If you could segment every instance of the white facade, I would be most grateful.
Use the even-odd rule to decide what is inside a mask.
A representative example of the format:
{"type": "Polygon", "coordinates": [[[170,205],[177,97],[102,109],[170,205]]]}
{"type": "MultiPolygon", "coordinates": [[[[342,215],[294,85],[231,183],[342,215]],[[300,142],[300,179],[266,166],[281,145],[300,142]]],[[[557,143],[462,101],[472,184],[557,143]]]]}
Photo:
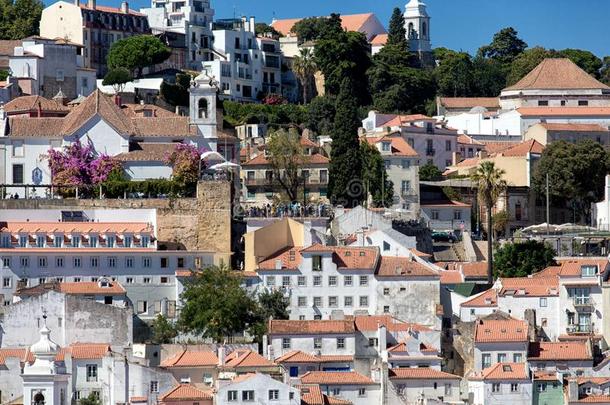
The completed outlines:
{"type": "Polygon", "coordinates": [[[453,201],[446,203],[429,203],[423,202],[421,205],[422,216],[425,220],[429,228],[435,231],[456,231],[460,233],[465,230],[469,230],[471,226],[471,206],[467,204],[453,201]]]}
{"type": "Polygon", "coordinates": [[[468,386],[469,392],[473,394],[473,405],[527,405],[532,403],[532,393],[533,385],[531,380],[523,380],[499,381],[491,380],[489,381],[469,381],[468,386]]]}
{"type": "Polygon", "coordinates": [[[416,238],[413,236],[407,236],[391,228],[389,229],[379,230],[375,230],[366,233],[362,232],[357,234],[358,240],[349,245],[354,247],[361,246],[378,247],[382,256],[388,256],[411,257],[412,253],[411,249],[416,249],[416,238]]]}
{"type": "Polygon", "coordinates": [[[591,204],[592,211],[591,216],[591,226],[597,228],[601,230],[610,230],[610,174],[605,177],[604,199],[603,201],[591,204]]]}
{"type": "Polygon", "coordinates": [[[426,5],[418,0],[410,0],[405,7],[404,20],[405,18],[405,29],[407,33],[407,40],[409,41],[410,51],[419,54],[423,52],[431,52],[430,31],[430,18],[426,9],[426,5]]]}
{"type": "Polygon", "coordinates": [[[301,404],[300,391],[296,388],[276,380],[265,374],[257,373],[254,375],[249,375],[245,377],[238,377],[233,381],[227,382],[223,381],[219,381],[219,387],[215,395],[215,404],[220,405],[248,404],[253,402],[262,404],[297,405],[301,404]]]}

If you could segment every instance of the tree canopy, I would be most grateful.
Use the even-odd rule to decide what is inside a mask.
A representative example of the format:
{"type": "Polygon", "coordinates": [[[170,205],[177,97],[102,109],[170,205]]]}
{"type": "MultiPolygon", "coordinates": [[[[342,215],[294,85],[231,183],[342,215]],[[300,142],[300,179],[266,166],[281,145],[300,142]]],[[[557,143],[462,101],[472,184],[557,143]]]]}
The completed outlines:
{"type": "Polygon", "coordinates": [[[282,34],[266,23],[260,23],[260,22],[255,24],[255,32],[256,36],[270,36],[273,38],[279,38],[283,36],[282,34]]]}
{"type": "Polygon", "coordinates": [[[419,167],[419,177],[420,181],[433,181],[437,179],[442,176],[442,173],[438,167],[432,163],[427,163],[424,165],[419,167]]]}
{"type": "Polygon", "coordinates": [[[524,242],[508,243],[503,245],[495,251],[494,258],[494,272],[496,277],[503,277],[507,278],[516,277],[525,277],[541,270],[547,267],[555,264],[554,258],[556,253],[552,248],[543,242],[532,240],[528,240],[524,242]]]}
{"type": "Polygon", "coordinates": [[[152,324],[152,342],[155,344],[167,344],[172,343],[174,338],[176,337],[178,333],[174,324],[169,321],[166,317],[159,313],[152,324]]]}
{"type": "Polygon", "coordinates": [[[389,24],[388,37],[386,45],[393,45],[397,46],[402,49],[406,50],[408,49],[407,34],[405,26],[405,22],[403,14],[401,10],[397,7],[393,9],[389,24]]]}
{"type": "Polygon", "coordinates": [[[362,169],[363,167],[362,178],[365,189],[372,198],[372,205],[375,207],[388,207],[392,205],[394,196],[393,189],[393,182],[389,180],[383,159],[378,149],[373,145],[371,145],[367,142],[361,142],[362,169]]]}
{"type": "Polygon", "coordinates": [[[299,201],[299,189],[303,189],[304,178],[302,172],[304,165],[308,162],[309,156],[306,155],[300,141],[300,135],[296,129],[285,130],[281,129],[270,134],[267,143],[268,159],[273,171],[273,181],[278,184],[285,193],[287,197],[288,201],[299,201]]]}
{"type": "Polygon", "coordinates": [[[39,28],[41,16],[44,6],[44,2],[37,0],[0,0],[0,39],[5,40],[16,40],[39,34],[39,28]]]}
{"type": "Polygon", "coordinates": [[[518,32],[512,27],[507,27],[494,34],[492,41],[489,45],[484,46],[479,49],[479,55],[496,60],[503,63],[510,63],[527,48],[527,43],[518,37],[518,32]]]}
{"type": "Polygon", "coordinates": [[[131,74],[129,70],[123,67],[119,67],[109,70],[108,73],[104,77],[102,84],[105,86],[112,86],[116,94],[120,93],[123,89],[125,84],[129,82],[133,79],[131,74]]]}
{"type": "Polygon", "coordinates": [[[161,63],[171,56],[171,50],[159,39],[151,35],[138,35],[122,39],[113,43],[107,57],[107,64],[110,69],[122,67],[127,69],[134,74],[135,77],[141,77],[143,69],[146,67],[161,63]]]}

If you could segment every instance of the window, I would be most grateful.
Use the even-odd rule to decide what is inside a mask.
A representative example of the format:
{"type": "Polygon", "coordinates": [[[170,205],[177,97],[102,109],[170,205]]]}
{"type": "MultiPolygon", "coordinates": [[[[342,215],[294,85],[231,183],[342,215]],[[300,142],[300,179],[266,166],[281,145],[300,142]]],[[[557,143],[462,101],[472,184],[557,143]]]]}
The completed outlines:
{"type": "Polygon", "coordinates": [[[150,268],[151,266],[151,258],[149,257],[142,257],[142,267],[146,268],[150,268]]]}
{"type": "Polygon", "coordinates": [[[344,306],[347,307],[352,307],[353,305],[353,297],[349,296],[345,296],[344,299],[344,306]]]}
{"type": "Polygon", "coordinates": [[[73,280],[75,282],[81,282],[81,278],[79,277],[74,277],[73,280]]]}
{"type": "Polygon", "coordinates": [[[4,277],[2,282],[3,288],[10,288],[12,283],[10,282],[12,281],[11,277],[4,277]]]}
{"type": "Polygon", "coordinates": [[[548,100],[539,100],[538,102],[538,106],[548,106],[548,100]]]}
{"type": "Polygon", "coordinates": [[[126,284],[133,284],[134,281],[133,277],[126,277],[126,284]]]}
{"type": "Polygon", "coordinates": [[[376,338],[369,338],[368,341],[368,346],[371,347],[377,347],[378,345],[378,339],[376,338]]]}
{"type": "Polygon", "coordinates": [[[232,390],[230,391],[228,391],[228,395],[227,398],[228,402],[236,402],[238,399],[238,391],[232,390]]]}
{"type": "Polygon", "coordinates": [[[322,269],[322,257],[318,255],[316,255],[312,257],[312,270],[315,271],[321,271],[322,269]]]}
{"type": "Polygon", "coordinates": [[[299,287],[306,286],[306,276],[298,276],[297,281],[297,283],[299,287]]]}
{"type": "Polygon", "coordinates": [[[322,297],[314,297],[313,300],[313,305],[316,307],[321,307],[322,305],[322,297]]]}
{"type": "Polygon", "coordinates": [[[125,267],[128,268],[133,268],[134,266],[134,258],[132,257],[126,257],[125,260],[125,267]]]}
{"type": "Polygon", "coordinates": [[[107,238],[107,247],[109,248],[113,248],[115,245],[115,240],[116,242],[115,236],[111,235],[108,235],[107,238]]]}
{"type": "Polygon", "coordinates": [[[451,140],[446,140],[445,143],[446,151],[451,151],[452,149],[452,144],[451,140]]]}
{"type": "Polygon", "coordinates": [[[328,299],[329,307],[333,308],[338,306],[338,297],[334,296],[329,296],[328,299]]]}
{"type": "Polygon", "coordinates": [[[252,390],[245,390],[247,391],[242,391],[242,401],[247,401],[249,402],[254,401],[254,391],[252,390]]]}
{"type": "Polygon", "coordinates": [[[8,268],[10,267],[10,263],[11,261],[9,257],[3,257],[2,259],[2,263],[3,267],[8,268]]]}
{"type": "Polygon", "coordinates": [[[518,390],[518,384],[516,383],[511,383],[511,392],[517,392],[518,390]]]}
{"type": "Polygon", "coordinates": [[[450,396],[452,392],[452,385],[450,384],[445,384],[444,387],[444,395],[446,396],[450,396]]]}
{"type": "Polygon", "coordinates": [[[53,247],[58,248],[62,247],[63,239],[63,237],[61,236],[55,236],[54,238],[53,247]]]}
{"type": "Polygon", "coordinates": [[[497,356],[497,362],[501,363],[506,362],[507,357],[506,353],[498,353],[497,356]]]}
{"type": "Polygon", "coordinates": [[[482,367],[483,369],[487,368],[491,366],[491,354],[483,354],[482,357],[482,367]]]}
{"type": "Polygon", "coordinates": [[[290,276],[283,276],[282,279],[282,286],[285,287],[289,287],[291,284],[290,276]]]}
{"type": "Polygon", "coordinates": [[[383,291],[383,295],[389,295],[390,289],[388,288],[384,288],[383,291]]]}
{"type": "Polygon", "coordinates": [[[86,364],[86,376],[87,382],[96,382],[97,380],[97,365],[92,364],[88,364],[87,366],[86,364]]]}
{"type": "Polygon", "coordinates": [[[266,285],[269,287],[274,287],[275,285],[275,276],[267,276],[266,279],[266,285]]]}
{"type": "Polygon", "coordinates": [[[108,257],[107,260],[107,266],[108,268],[112,268],[116,267],[116,257],[108,257]]]}
{"type": "Polygon", "coordinates": [[[391,142],[382,142],[382,151],[386,151],[386,152],[391,150],[391,142]]]}
{"type": "Polygon", "coordinates": [[[462,218],[462,211],[460,210],[454,210],[454,220],[461,220],[462,218]]]}
{"type": "Polygon", "coordinates": [[[157,393],[159,392],[158,385],[158,381],[151,381],[150,384],[150,393],[157,393]]]}
{"type": "Polygon", "coordinates": [[[596,276],[597,272],[597,266],[595,265],[584,265],[582,266],[581,267],[581,273],[582,277],[592,277],[596,276]]]}
{"type": "Polygon", "coordinates": [[[165,276],[161,276],[163,277],[160,277],[160,283],[163,284],[168,284],[169,282],[169,277],[165,276]]]}
{"type": "Polygon", "coordinates": [[[579,100],[578,102],[578,106],[588,106],[588,101],[586,100],[579,100]]]}
{"type": "Polygon", "coordinates": [[[538,383],[537,386],[537,391],[540,392],[545,392],[547,388],[547,384],[545,383],[538,383]]]}
{"type": "Polygon", "coordinates": [[[279,390],[269,390],[268,392],[268,396],[269,400],[278,400],[279,398],[279,390]]]}
{"type": "Polygon", "coordinates": [[[38,260],[38,267],[43,268],[47,267],[47,257],[39,257],[38,260]]]}
{"type": "Polygon", "coordinates": [[[493,383],[492,386],[492,392],[495,393],[499,393],[500,391],[500,383],[493,383]]]}
{"type": "Polygon", "coordinates": [[[322,347],[322,338],[316,337],[313,342],[314,346],[314,349],[321,349],[322,347]]]}
{"type": "Polygon", "coordinates": [[[141,239],[141,243],[140,241],[141,247],[148,247],[150,241],[148,236],[142,236],[141,239]]]}
{"type": "Polygon", "coordinates": [[[79,257],[73,257],[73,267],[76,268],[80,268],[81,266],[81,258],[79,257]]]}
{"type": "Polygon", "coordinates": [[[332,395],[335,396],[339,396],[341,391],[339,387],[333,387],[331,391],[332,395]]]}
{"type": "Polygon", "coordinates": [[[358,391],[358,396],[361,397],[365,397],[366,395],[366,388],[359,388],[358,391]]]}
{"type": "Polygon", "coordinates": [[[161,257],[160,260],[160,267],[163,268],[167,268],[169,264],[169,259],[166,257],[161,257]]]}
{"type": "Polygon", "coordinates": [[[522,354],[520,353],[513,353],[513,362],[516,363],[520,363],[522,360],[522,354]]]}
{"type": "Polygon", "coordinates": [[[385,313],[389,313],[390,311],[390,306],[387,306],[387,305],[383,307],[383,312],[385,313]]]}
{"type": "Polygon", "coordinates": [[[16,157],[23,157],[24,155],[24,148],[23,141],[18,140],[14,140],[12,146],[13,156],[16,157]]]}
{"type": "Polygon", "coordinates": [[[150,284],[151,282],[151,277],[144,277],[143,279],[143,283],[146,284],[150,284]]]}
{"type": "Polygon", "coordinates": [[[431,219],[434,220],[439,220],[439,211],[437,210],[432,210],[431,213],[431,219]]]}
{"type": "Polygon", "coordinates": [[[367,286],[368,284],[368,276],[360,276],[359,279],[359,285],[362,286],[367,286]]]}
{"type": "Polygon", "coordinates": [[[367,307],[368,305],[368,296],[360,296],[359,299],[359,306],[362,307],[367,307]]]}
{"type": "Polygon", "coordinates": [[[411,184],[409,180],[402,180],[401,183],[401,194],[404,195],[410,194],[411,188],[411,184]]]}
{"type": "Polygon", "coordinates": [[[328,283],[329,287],[333,287],[337,286],[337,276],[329,276],[328,281],[328,283]]]}
{"type": "Polygon", "coordinates": [[[148,305],[147,301],[138,301],[137,306],[137,312],[140,313],[147,313],[148,311],[148,305]]]}
{"type": "Polygon", "coordinates": [[[352,286],[353,284],[353,280],[352,276],[344,276],[344,286],[352,286]]]}
{"type": "Polygon", "coordinates": [[[38,279],[38,283],[40,284],[44,284],[46,283],[46,279],[45,277],[41,277],[38,279]]]}
{"type": "Polygon", "coordinates": [[[23,164],[13,164],[12,169],[12,180],[13,184],[23,184],[24,182],[24,168],[23,164]]]}
{"type": "Polygon", "coordinates": [[[539,306],[542,307],[547,307],[547,298],[545,297],[541,297],[539,300],[539,306]]]}
{"type": "Polygon", "coordinates": [[[401,161],[401,165],[403,169],[407,169],[410,168],[410,160],[406,159],[402,159],[401,161]]]}
{"type": "Polygon", "coordinates": [[[94,267],[97,268],[99,263],[99,258],[97,257],[90,257],[90,267],[94,267]]]}
{"type": "Polygon", "coordinates": [[[568,295],[573,301],[575,305],[584,305],[589,304],[590,300],[590,288],[568,288],[568,295]]]}
{"type": "Polygon", "coordinates": [[[64,267],[64,258],[62,257],[56,257],[55,260],[55,266],[59,268],[64,267]]]}
{"type": "Polygon", "coordinates": [[[320,276],[314,276],[313,279],[313,286],[321,286],[322,284],[322,277],[320,276]]]}
{"type": "Polygon", "coordinates": [[[301,296],[297,298],[297,304],[299,307],[303,307],[307,306],[307,297],[303,296],[301,296]]]}
{"type": "Polygon", "coordinates": [[[340,337],[342,338],[337,338],[336,341],[337,345],[337,349],[344,349],[345,347],[345,338],[340,337]]]}

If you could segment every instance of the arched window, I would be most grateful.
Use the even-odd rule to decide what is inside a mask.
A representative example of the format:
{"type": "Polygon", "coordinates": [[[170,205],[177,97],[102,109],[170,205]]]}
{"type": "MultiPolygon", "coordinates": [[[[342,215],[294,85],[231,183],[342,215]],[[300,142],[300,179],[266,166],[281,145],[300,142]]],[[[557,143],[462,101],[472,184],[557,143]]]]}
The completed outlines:
{"type": "Polygon", "coordinates": [[[206,99],[202,98],[198,100],[198,118],[208,118],[208,104],[206,99]]]}
{"type": "Polygon", "coordinates": [[[408,36],[410,37],[412,34],[414,30],[414,26],[412,22],[411,21],[408,25],[408,36]]]}
{"type": "Polygon", "coordinates": [[[423,39],[427,38],[427,26],[426,22],[422,22],[422,26],[421,30],[422,36],[423,39]]]}
{"type": "Polygon", "coordinates": [[[45,403],[45,399],[43,394],[39,392],[33,397],[32,401],[32,405],[44,405],[45,403]]]}

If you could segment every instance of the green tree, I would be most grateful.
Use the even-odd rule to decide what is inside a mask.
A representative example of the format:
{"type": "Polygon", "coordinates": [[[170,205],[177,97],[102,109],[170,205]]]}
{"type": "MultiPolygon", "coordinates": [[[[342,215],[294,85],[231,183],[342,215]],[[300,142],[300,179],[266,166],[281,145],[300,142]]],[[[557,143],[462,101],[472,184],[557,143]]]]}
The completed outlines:
{"type": "Polygon", "coordinates": [[[408,48],[407,35],[405,27],[405,22],[403,14],[400,9],[398,7],[394,8],[389,22],[388,39],[386,45],[393,45],[397,46],[402,49],[407,50],[408,48]]]}
{"type": "Polygon", "coordinates": [[[486,58],[489,58],[497,60],[502,63],[512,63],[514,59],[520,55],[527,47],[527,43],[518,37],[518,33],[513,27],[507,27],[494,34],[492,41],[489,45],[484,46],[479,49],[478,54],[486,58]]]}
{"type": "Polygon", "coordinates": [[[507,189],[507,182],[502,178],[504,174],[504,170],[496,168],[494,162],[490,161],[484,161],[477,167],[476,172],[471,175],[471,179],[477,188],[478,197],[480,204],[486,208],[487,229],[487,261],[488,265],[487,272],[487,280],[489,284],[493,284],[493,252],[492,248],[493,230],[493,225],[492,210],[501,194],[507,189]]]}
{"type": "Polygon", "coordinates": [[[393,189],[393,183],[389,179],[385,167],[384,161],[379,151],[375,146],[363,141],[361,144],[362,165],[363,169],[362,178],[365,189],[372,198],[372,203],[374,207],[388,207],[392,205],[394,196],[393,189]]]}
{"type": "Polygon", "coordinates": [[[319,135],[330,135],[333,131],[335,111],[335,101],[331,98],[327,96],[321,96],[313,98],[307,107],[307,111],[305,125],[307,128],[319,135]]]}
{"type": "Polygon", "coordinates": [[[102,84],[105,86],[112,86],[116,95],[123,91],[125,84],[133,80],[130,71],[123,67],[120,67],[109,70],[108,72],[104,77],[102,84]]]}
{"type": "Polygon", "coordinates": [[[542,47],[536,47],[525,50],[517,57],[514,60],[511,64],[507,75],[506,84],[510,86],[516,83],[538,65],[545,59],[553,56],[553,52],[549,51],[542,47]]]}
{"type": "Polygon", "coordinates": [[[5,40],[18,40],[39,34],[39,25],[44,4],[41,0],[2,0],[0,3],[0,39],[5,40]]]}
{"type": "Polygon", "coordinates": [[[176,84],[163,81],[161,84],[160,93],[161,98],[169,104],[173,106],[180,106],[189,107],[189,89],[192,78],[191,74],[179,73],[176,76],[176,84]]]}
{"type": "Polygon", "coordinates": [[[419,177],[420,181],[433,181],[437,179],[443,175],[439,168],[432,163],[427,163],[424,165],[419,167],[419,177]]]}
{"type": "Polygon", "coordinates": [[[300,141],[300,135],[296,129],[284,130],[286,129],[280,129],[270,134],[267,142],[268,158],[273,171],[273,178],[275,183],[280,186],[286,194],[289,201],[297,201],[299,198],[298,190],[302,188],[304,181],[302,173],[303,166],[308,163],[308,157],[305,153],[300,141]]]}
{"type": "Polygon", "coordinates": [[[299,80],[303,90],[303,102],[304,104],[308,103],[310,98],[309,91],[312,87],[313,77],[317,70],[317,67],[315,62],[313,53],[310,48],[304,48],[300,50],[300,54],[293,58],[293,66],[292,64],[293,71],[299,80]]]}
{"type": "Polygon", "coordinates": [[[358,129],[360,125],[356,100],[353,94],[353,83],[349,77],[345,77],[342,82],[339,94],[336,101],[336,111],[332,139],[331,160],[329,170],[329,182],[328,191],[329,197],[334,204],[341,204],[345,206],[355,206],[364,200],[364,190],[361,177],[362,167],[358,135],[358,129]]]}
{"type": "Polygon", "coordinates": [[[600,71],[603,67],[603,63],[601,59],[596,56],[596,55],[589,51],[577,49],[565,49],[558,52],[557,56],[564,57],[569,59],[581,68],[594,77],[600,79],[600,71]]]}
{"type": "Polygon", "coordinates": [[[439,94],[447,96],[458,97],[466,97],[471,95],[475,86],[473,74],[474,69],[470,55],[464,52],[447,52],[434,72],[439,94]]]}
{"type": "Polygon", "coordinates": [[[524,242],[507,243],[498,248],[494,254],[494,273],[496,277],[502,277],[506,278],[517,277],[524,277],[544,269],[549,266],[555,265],[554,259],[556,252],[549,246],[546,243],[534,240],[528,240],[524,242]]]}
{"type": "Polygon", "coordinates": [[[88,396],[79,400],[79,404],[82,405],[101,405],[101,401],[96,394],[97,393],[91,392],[88,396]]]}
{"type": "Polygon", "coordinates": [[[502,89],[506,87],[506,78],[509,67],[494,59],[483,58],[478,56],[471,60],[473,69],[472,74],[472,96],[485,97],[497,97],[500,93],[502,89]]]}
{"type": "Polygon", "coordinates": [[[159,314],[155,319],[152,324],[152,342],[155,344],[165,344],[172,343],[174,338],[177,336],[177,331],[175,327],[166,317],[161,314],[159,314]]]}
{"type": "Polygon", "coordinates": [[[339,14],[333,14],[329,17],[311,17],[302,19],[293,25],[291,32],[297,35],[299,43],[310,41],[313,41],[324,38],[331,38],[339,34],[343,31],[341,24],[341,19],[339,14]]]}
{"type": "Polygon", "coordinates": [[[180,314],[179,323],[180,327],[187,332],[198,334],[205,338],[210,338],[219,343],[225,339],[248,329],[256,320],[257,302],[241,286],[241,276],[225,267],[218,267],[214,266],[197,273],[192,279],[186,282],[181,298],[183,302],[183,307],[180,314]]]}
{"type": "Polygon", "coordinates": [[[134,74],[135,77],[141,77],[143,69],[146,67],[161,63],[171,56],[171,50],[159,39],[151,35],[138,35],[122,39],[113,43],[107,57],[107,64],[110,69],[122,67],[127,69],[134,74]]]}
{"type": "Polygon", "coordinates": [[[290,304],[290,301],[281,290],[276,290],[270,291],[266,289],[257,296],[257,308],[254,321],[248,332],[255,337],[256,342],[262,343],[263,337],[267,332],[269,319],[275,319],[284,320],[289,319],[289,315],[288,308],[290,304]]]}
{"type": "Polygon", "coordinates": [[[563,141],[553,142],[546,147],[534,171],[532,181],[534,190],[540,195],[546,195],[546,178],[548,173],[549,181],[549,193],[554,202],[565,206],[566,201],[572,200],[579,202],[582,209],[581,213],[587,217],[589,213],[589,207],[592,202],[601,200],[604,196],[604,179],[610,168],[610,159],[608,153],[600,143],[589,140],[583,140],[574,144],[563,141]]]}
{"type": "Polygon", "coordinates": [[[494,236],[497,240],[498,235],[502,235],[505,231],[507,225],[509,221],[509,217],[506,210],[502,210],[492,215],[494,236]]]}
{"type": "Polygon", "coordinates": [[[271,37],[276,39],[282,37],[283,35],[272,27],[273,26],[266,24],[268,23],[256,23],[255,26],[255,32],[256,36],[264,37],[267,36],[271,36],[271,37]]]}

